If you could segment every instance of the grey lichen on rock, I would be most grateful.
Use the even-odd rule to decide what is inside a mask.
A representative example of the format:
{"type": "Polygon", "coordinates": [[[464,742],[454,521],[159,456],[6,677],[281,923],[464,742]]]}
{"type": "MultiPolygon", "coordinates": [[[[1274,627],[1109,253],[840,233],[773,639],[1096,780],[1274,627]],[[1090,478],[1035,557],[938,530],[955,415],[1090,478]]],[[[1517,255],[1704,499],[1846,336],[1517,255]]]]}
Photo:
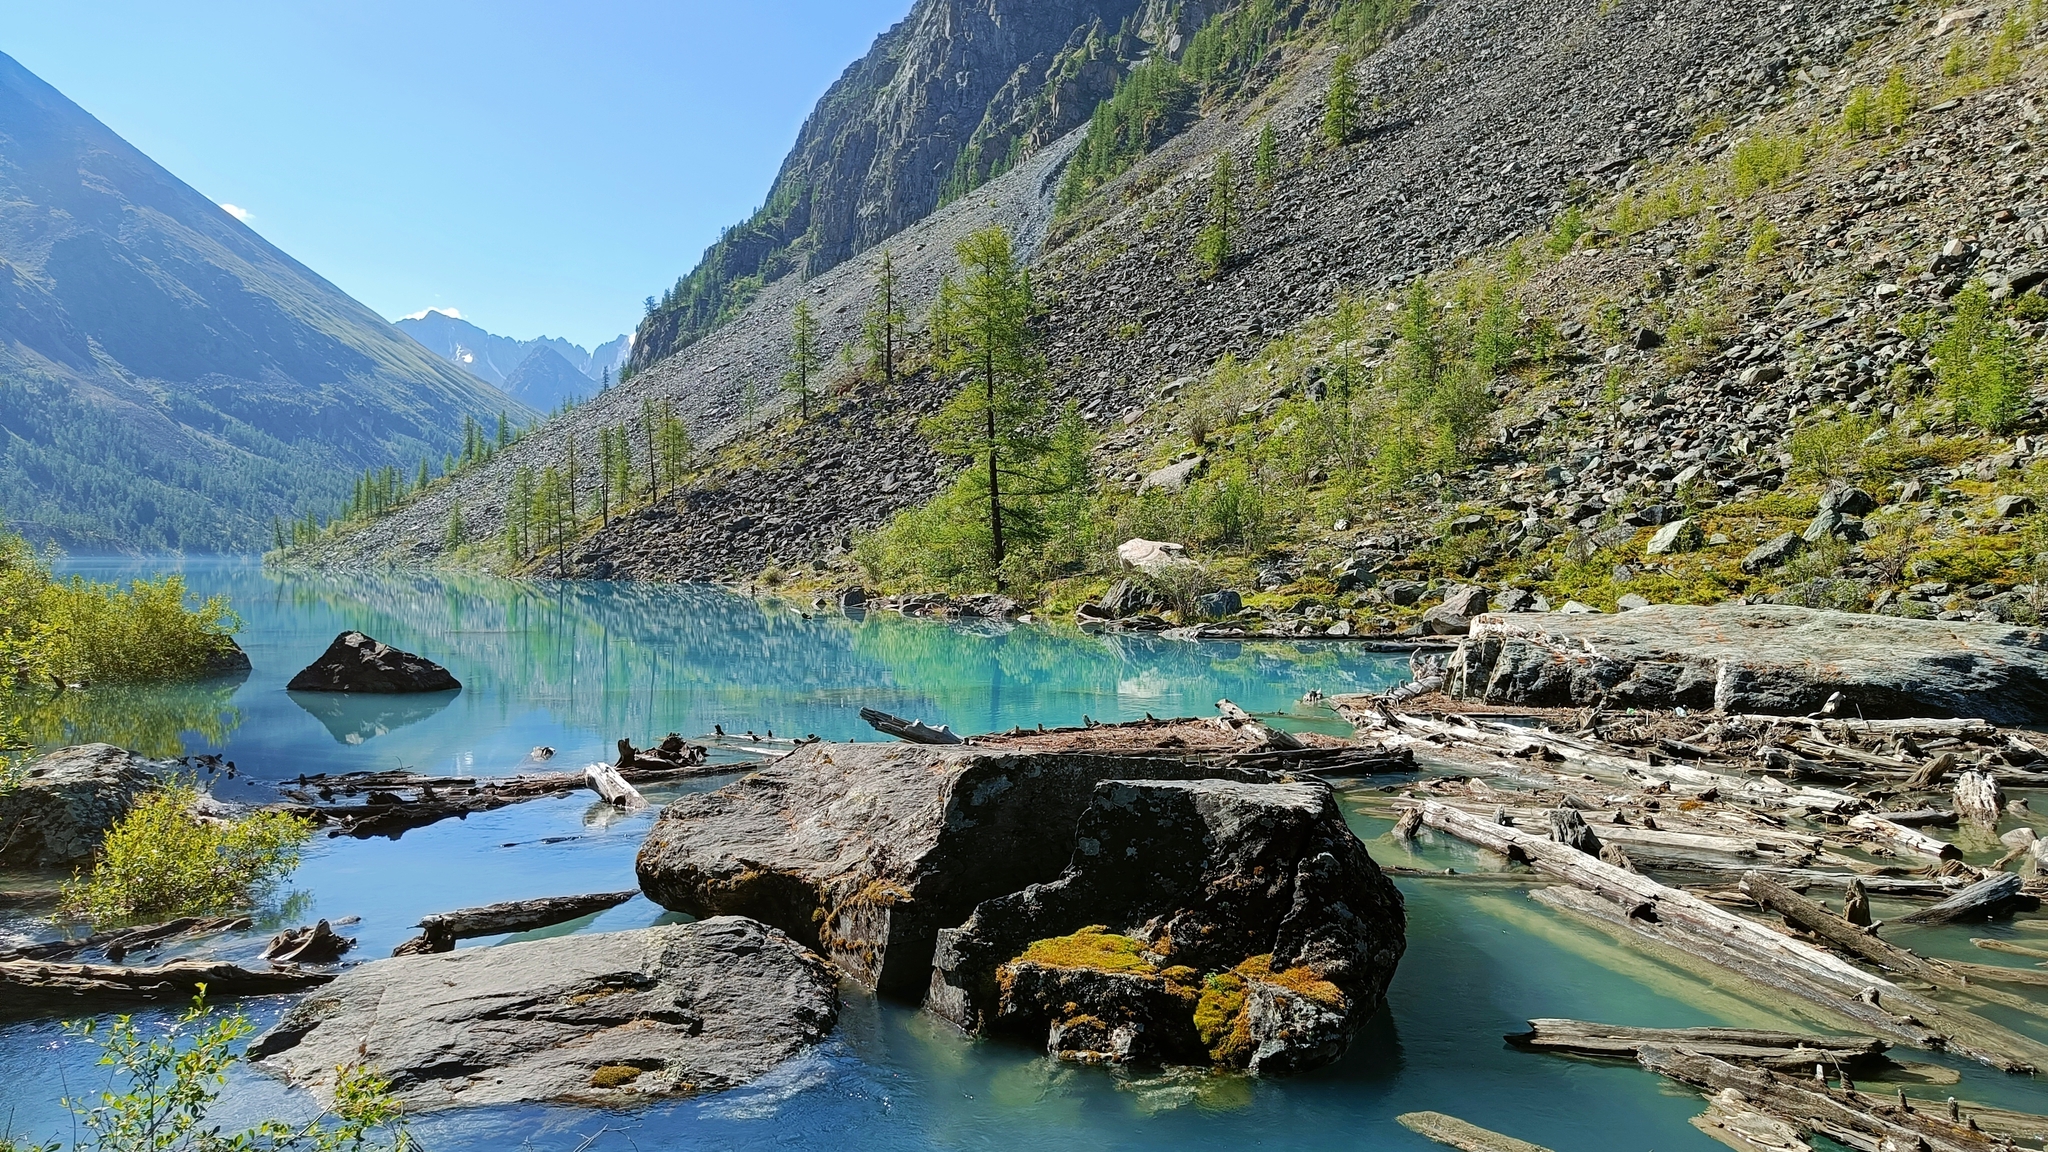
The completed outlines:
{"type": "Polygon", "coordinates": [[[108,744],[86,744],[49,753],[26,764],[19,787],[0,791],[0,867],[49,867],[77,864],[91,859],[108,829],[131,809],[137,799],[175,766],[167,762],[152,761],[108,744]]]}
{"type": "Polygon", "coordinates": [[[337,1068],[364,1066],[390,1080],[393,1092],[410,1111],[545,1101],[623,1105],[744,1085],[822,1040],[837,1023],[837,977],[826,963],[781,933],[746,918],[722,917],[682,925],[531,941],[443,954],[382,960],[356,968],[300,1002],[250,1047],[249,1057],[263,1068],[331,1104],[337,1068]]]}

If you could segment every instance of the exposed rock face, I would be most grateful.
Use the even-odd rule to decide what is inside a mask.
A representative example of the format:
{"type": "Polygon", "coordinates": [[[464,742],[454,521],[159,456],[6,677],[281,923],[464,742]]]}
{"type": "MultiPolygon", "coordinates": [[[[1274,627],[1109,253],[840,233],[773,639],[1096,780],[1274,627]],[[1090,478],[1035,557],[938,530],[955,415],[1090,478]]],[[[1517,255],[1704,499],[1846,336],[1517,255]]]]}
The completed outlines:
{"type": "Polygon", "coordinates": [[[90,860],[107,830],[171,767],[107,744],[87,744],[46,754],[27,765],[22,786],[0,793],[0,867],[49,867],[75,864],[90,860]]]}
{"type": "Polygon", "coordinates": [[[1079,820],[1071,864],[1057,880],[984,902],[963,926],[940,932],[927,1008],[967,1029],[1021,1032],[1041,1038],[1055,1055],[1092,1062],[1147,1058],[1178,1062],[1211,1060],[1257,1072],[1295,1072],[1337,1059],[1359,1026],[1379,1009],[1405,944],[1403,899],[1346,825],[1329,788],[1318,781],[1264,784],[1217,780],[1139,782],[1118,780],[1097,785],[1094,802],[1079,820]]]}
{"type": "Polygon", "coordinates": [[[1866,717],[1967,716],[2002,724],[2036,724],[2048,715],[2048,635],[2036,629],[1977,623],[1922,621],[1775,605],[1693,607],[1659,604],[1618,615],[1480,616],[1450,661],[1447,692],[1492,703],[1537,706],[1585,705],[1603,699],[1615,705],[1786,714],[1811,713],[1840,691],[1847,705],[1866,717]]]}
{"type": "Polygon", "coordinates": [[[1112,779],[1264,778],[1262,774],[1190,764],[1167,758],[1059,753],[1000,753],[964,746],[817,743],[715,792],[685,797],[663,812],[637,858],[641,887],[651,900],[694,915],[739,914],[766,921],[820,951],[854,979],[887,994],[916,1001],[927,991],[933,945],[940,930],[960,925],[981,902],[1057,876],[1072,854],[1075,824],[1101,781],[1112,779]]]}
{"type": "Polygon", "coordinates": [[[382,694],[427,693],[459,689],[461,684],[446,669],[422,657],[393,648],[358,632],[343,632],[316,661],[294,677],[286,687],[291,691],[320,692],[352,692],[382,694]]]}
{"type": "Polygon", "coordinates": [[[249,1048],[252,1061],[330,1103],[337,1067],[363,1064],[390,1078],[393,1091],[411,1111],[543,1101],[634,1106],[659,1097],[720,1090],[749,1082],[818,1041],[836,1025],[837,981],[827,964],[780,933],[744,918],[722,917],[685,925],[534,941],[435,955],[381,960],[352,970],[299,1004],[249,1048]]]}

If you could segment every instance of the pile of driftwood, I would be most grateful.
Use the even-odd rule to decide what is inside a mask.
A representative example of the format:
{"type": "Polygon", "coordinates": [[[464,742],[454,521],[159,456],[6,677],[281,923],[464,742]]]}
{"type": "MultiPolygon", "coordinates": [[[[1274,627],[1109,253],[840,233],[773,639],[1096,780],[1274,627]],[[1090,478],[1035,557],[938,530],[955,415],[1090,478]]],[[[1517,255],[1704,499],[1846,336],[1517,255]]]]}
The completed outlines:
{"type": "Polygon", "coordinates": [[[911,743],[966,746],[995,750],[1085,753],[1099,755],[1162,756],[1248,768],[1315,774],[1365,775],[1413,770],[1414,754],[1406,748],[1385,748],[1321,734],[1289,732],[1266,723],[1228,700],[1221,700],[1215,718],[1155,719],[1105,725],[1085,718],[1082,726],[1012,730],[962,738],[945,726],[932,727],[919,720],[908,720],[872,709],[862,709],[861,718],[879,731],[911,743]]]}
{"type": "Polygon", "coordinates": [[[1447,774],[1399,787],[1396,834],[1412,838],[1427,828],[1492,851],[1561,884],[1535,889],[1532,897],[1690,966],[1705,964],[1806,1002],[1846,1026],[1893,1043],[1949,1051],[2016,1073],[2048,1068],[2048,1046],[1983,1015],[1983,1007],[2047,1018],[2048,971],[1930,959],[1880,935],[1869,905],[1873,896],[1919,905],[1899,919],[1925,923],[1979,922],[2036,910],[2048,883],[2006,868],[2035,869],[2040,843],[2023,830],[1997,838],[2003,786],[2048,782],[2044,757],[2024,735],[1968,719],[1872,722],[1774,717],[1437,712],[1361,697],[1334,702],[1362,734],[1388,749],[1408,749],[1447,774]],[[1995,865],[1966,864],[1963,846],[1981,858],[1998,851],[1995,865]],[[1957,828],[1956,840],[1943,840],[1927,829],[1957,828]]]}

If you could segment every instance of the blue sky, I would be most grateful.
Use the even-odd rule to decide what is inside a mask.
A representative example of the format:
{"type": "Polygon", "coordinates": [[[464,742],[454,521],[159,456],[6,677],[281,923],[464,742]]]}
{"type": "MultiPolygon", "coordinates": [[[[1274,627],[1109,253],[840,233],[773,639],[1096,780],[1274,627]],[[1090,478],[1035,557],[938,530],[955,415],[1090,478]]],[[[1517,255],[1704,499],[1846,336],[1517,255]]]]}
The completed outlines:
{"type": "Polygon", "coordinates": [[[236,207],[268,239],[388,318],[440,306],[504,336],[563,336],[588,347],[630,329],[643,300],[688,270],[722,227],[740,220],[760,201],[813,102],[910,4],[910,0],[409,0],[200,2],[66,0],[9,4],[0,39],[4,50],[205,195],[236,207]]]}

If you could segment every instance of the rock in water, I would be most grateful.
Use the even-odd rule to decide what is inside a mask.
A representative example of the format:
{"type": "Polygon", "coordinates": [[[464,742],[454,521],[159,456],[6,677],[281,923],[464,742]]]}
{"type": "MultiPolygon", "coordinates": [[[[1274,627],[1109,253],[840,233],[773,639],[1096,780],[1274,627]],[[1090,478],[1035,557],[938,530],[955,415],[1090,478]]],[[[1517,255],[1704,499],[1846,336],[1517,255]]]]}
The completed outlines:
{"type": "Polygon", "coordinates": [[[1652,606],[1614,615],[1478,616],[1450,662],[1446,691],[1455,696],[1514,706],[1588,706],[1594,703],[1661,709],[1675,707],[1783,715],[1813,713],[1839,691],[1845,715],[1879,718],[1928,716],[1977,718],[2000,724],[2032,725],[2048,717],[2048,633],[2041,629],[1981,623],[1922,621],[1780,605],[1652,606]]]}
{"type": "Polygon", "coordinates": [[[460,689],[460,683],[446,669],[422,657],[395,649],[358,632],[343,632],[314,663],[295,676],[287,686],[289,691],[379,693],[383,694],[426,693],[460,689]]]}
{"type": "Polygon", "coordinates": [[[132,808],[136,800],[174,766],[168,763],[151,761],[108,744],[88,744],[48,753],[25,765],[21,786],[0,792],[0,867],[52,867],[89,861],[109,828],[132,808]]]}
{"type": "Polygon", "coordinates": [[[1073,850],[1075,825],[1102,780],[1115,779],[1267,778],[1265,774],[1142,756],[1006,752],[972,747],[894,744],[813,744],[714,792],[684,797],[664,811],[640,851],[637,868],[643,892],[656,903],[695,915],[745,914],[770,923],[824,954],[854,980],[900,999],[919,1001],[929,987],[932,950],[939,930],[959,926],[980,902],[1059,876],[1073,850]]]}
{"type": "Polygon", "coordinates": [[[1208,1061],[1261,1073],[1295,1072],[1337,1060],[1364,1022],[1378,1011],[1405,945],[1403,899],[1346,824],[1330,789],[1319,781],[1257,784],[1223,780],[1117,781],[1100,784],[1078,824],[1071,863],[1057,879],[981,903],[963,926],[940,932],[927,1008],[969,1030],[1022,1033],[1043,1042],[1054,1055],[1089,1062],[1208,1061]]]}
{"type": "Polygon", "coordinates": [[[826,964],[782,934],[749,919],[722,917],[694,923],[607,934],[572,936],[364,964],[295,1006],[249,1048],[249,1057],[265,1069],[331,1103],[337,1068],[364,1065],[391,1080],[392,1090],[411,1111],[543,1101],[633,1106],[664,1096],[721,1090],[750,1082],[820,1040],[837,1023],[837,979],[826,964]]]}

